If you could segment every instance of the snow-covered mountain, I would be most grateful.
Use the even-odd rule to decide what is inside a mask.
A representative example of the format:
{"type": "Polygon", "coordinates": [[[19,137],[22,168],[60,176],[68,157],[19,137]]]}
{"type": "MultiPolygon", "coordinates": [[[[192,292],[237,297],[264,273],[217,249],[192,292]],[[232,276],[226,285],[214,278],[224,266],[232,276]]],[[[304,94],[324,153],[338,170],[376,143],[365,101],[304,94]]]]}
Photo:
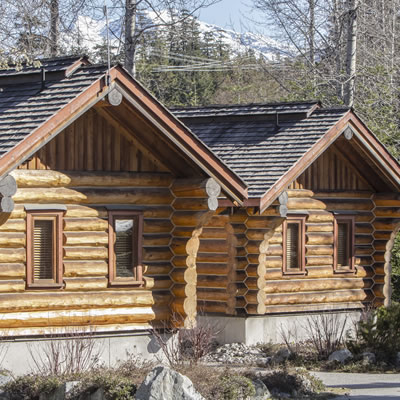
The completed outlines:
{"type": "MultiPolygon", "coordinates": [[[[270,61],[275,61],[284,58],[293,53],[293,51],[277,41],[268,37],[250,32],[240,33],[198,20],[197,19],[199,31],[203,34],[211,34],[216,40],[228,46],[236,54],[244,53],[247,50],[251,49],[257,56],[261,56],[270,61]]],[[[73,49],[77,47],[86,49],[90,55],[96,48],[105,44],[107,33],[105,21],[97,21],[85,16],[79,16],[75,25],[73,32],[69,35],[64,36],[64,44],[67,49],[73,49]]],[[[119,20],[110,21],[110,27],[113,33],[110,36],[110,44],[114,52],[118,52],[122,42],[116,37],[120,36],[119,20]]],[[[149,24],[154,24],[158,22],[156,16],[149,12],[146,16],[149,24]]]]}

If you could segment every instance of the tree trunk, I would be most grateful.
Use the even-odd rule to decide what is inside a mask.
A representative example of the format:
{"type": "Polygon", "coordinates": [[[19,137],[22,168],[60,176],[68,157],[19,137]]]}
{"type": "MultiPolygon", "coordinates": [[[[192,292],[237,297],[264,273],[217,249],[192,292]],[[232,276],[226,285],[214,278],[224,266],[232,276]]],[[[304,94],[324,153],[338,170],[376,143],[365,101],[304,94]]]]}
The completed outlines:
{"type": "Polygon", "coordinates": [[[348,20],[347,43],[346,68],[346,72],[347,78],[345,92],[345,104],[350,107],[352,107],[354,102],[355,82],[356,68],[356,59],[357,37],[357,14],[358,0],[348,0],[348,20]]]}
{"type": "Polygon", "coordinates": [[[59,0],[51,0],[50,3],[50,54],[53,58],[54,57],[58,55],[59,30],[59,0]]]}
{"type": "Polygon", "coordinates": [[[313,83],[313,90],[315,93],[316,81],[315,56],[315,0],[309,0],[309,30],[308,34],[309,38],[309,53],[310,61],[312,69],[313,83]]]}
{"type": "Polygon", "coordinates": [[[125,19],[125,59],[124,66],[132,76],[135,76],[135,64],[136,42],[135,34],[136,26],[136,11],[137,13],[136,4],[136,0],[126,0],[126,4],[125,19]]]}

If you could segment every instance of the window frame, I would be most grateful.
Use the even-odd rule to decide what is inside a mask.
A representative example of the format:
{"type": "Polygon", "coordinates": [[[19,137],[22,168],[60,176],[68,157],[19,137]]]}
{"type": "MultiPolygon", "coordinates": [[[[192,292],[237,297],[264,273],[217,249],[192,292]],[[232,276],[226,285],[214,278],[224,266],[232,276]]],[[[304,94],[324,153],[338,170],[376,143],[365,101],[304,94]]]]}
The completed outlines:
{"type": "Polygon", "coordinates": [[[288,215],[283,223],[282,230],[282,267],[283,275],[306,275],[306,259],[305,254],[306,232],[306,220],[307,216],[303,215],[288,215]],[[298,253],[299,267],[295,269],[287,267],[287,225],[291,223],[297,223],[299,226],[299,234],[298,253]]]}
{"type": "Polygon", "coordinates": [[[108,234],[108,280],[109,286],[140,286],[144,284],[143,277],[142,255],[143,233],[143,213],[140,211],[122,210],[114,211],[110,210],[108,214],[108,221],[109,225],[108,234]],[[125,219],[132,219],[136,221],[134,224],[135,230],[133,237],[132,248],[136,256],[136,258],[132,267],[134,277],[116,277],[116,264],[114,248],[115,238],[114,222],[116,218],[125,219]],[[137,238],[135,241],[135,235],[137,238]]]}
{"type": "Polygon", "coordinates": [[[335,273],[352,273],[356,271],[355,264],[355,215],[335,215],[334,220],[334,237],[333,260],[333,269],[335,273]],[[350,239],[347,244],[349,252],[349,265],[345,266],[338,267],[338,227],[339,223],[346,223],[348,227],[348,236],[350,239]]]}
{"type": "Polygon", "coordinates": [[[63,238],[62,236],[63,228],[62,224],[64,211],[29,210],[31,211],[26,211],[26,252],[27,256],[26,263],[26,287],[31,289],[62,288],[63,286],[63,238]],[[53,279],[34,279],[34,224],[35,220],[53,220],[53,279]]]}

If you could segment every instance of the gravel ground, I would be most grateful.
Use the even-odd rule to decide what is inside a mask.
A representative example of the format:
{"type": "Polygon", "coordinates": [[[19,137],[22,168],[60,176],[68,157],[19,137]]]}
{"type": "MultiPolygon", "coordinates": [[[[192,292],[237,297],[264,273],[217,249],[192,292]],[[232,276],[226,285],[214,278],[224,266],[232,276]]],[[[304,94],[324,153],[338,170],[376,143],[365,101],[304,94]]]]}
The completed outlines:
{"type": "Polygon", "coordinates": [[[349,395],[344,395],[337,397],[337,399],[346,400],[400,400],[400,374],[373,374],[347,373],[313,372],[313,374],[322,380],[326,386],[334,388],[345,388],[349,389],[349,395]]]}

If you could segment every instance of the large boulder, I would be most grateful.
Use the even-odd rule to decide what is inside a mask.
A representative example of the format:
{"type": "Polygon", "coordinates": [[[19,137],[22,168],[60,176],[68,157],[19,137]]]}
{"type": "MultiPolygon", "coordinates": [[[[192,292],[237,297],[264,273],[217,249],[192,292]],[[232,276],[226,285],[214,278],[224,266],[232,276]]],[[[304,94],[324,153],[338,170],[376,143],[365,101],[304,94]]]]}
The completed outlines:
{"type": "Polygon", "coordinates": [[[363,352],[361,355],[362,363],[363,365],[368,366],[376,363],[376,357],[374,353],[370,352],[363,352]]]}
{"type": "Polygon", "coordinates": [[[272,361],[277,364],[280,364],[287,361],[290,358],[291,354],[290,350],[288,348],[284,347],[285,348],[281,348],[272,358],[272,361]]]}
{"type": "Polygon", "coordinates": [[[352,353],[347,349],[342,349],[344,350],[338,350],[334,352],[329,356],[328,360],[333,362],[334,361],[338,362],[342,364],[343,364],[351,360],[353,357],[352,353]]]}
{"type": "Polygon", "coordinates": [[[267,387],[264,383],[264,382],[259,379],[257,379],[251,382],[253,383],[255,390],[255,395],[250,398],[252,400],[263,400],[268,399],[272,396],[271,395],[267,387]]]}
{"type": "Polygon", "coordinates": [[[165,366],[160,365],[154,368],[146,377],[138,389],[135,396],[136,400],[166,400],[164,399],[173,400],[205,400],[195,389],[191,380],[187,377],[165,366]]]}

